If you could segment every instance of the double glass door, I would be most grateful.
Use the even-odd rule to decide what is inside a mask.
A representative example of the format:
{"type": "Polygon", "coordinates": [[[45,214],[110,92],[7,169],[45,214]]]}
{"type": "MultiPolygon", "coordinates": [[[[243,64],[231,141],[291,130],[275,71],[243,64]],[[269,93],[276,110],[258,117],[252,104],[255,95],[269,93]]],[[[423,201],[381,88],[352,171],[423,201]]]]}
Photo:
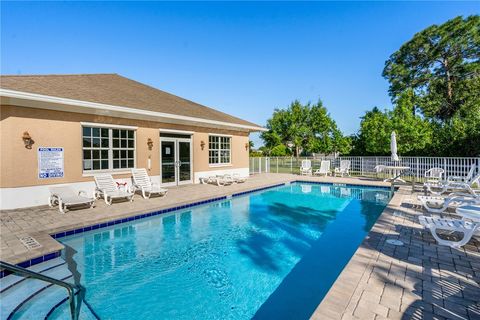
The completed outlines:
{"type": "Polygon", "coordinates": [[[192,161],[191,139],[177,138],[161,138],[161,172],[162,184],[166,186],[171,186],[192,183],[192,161]]]}

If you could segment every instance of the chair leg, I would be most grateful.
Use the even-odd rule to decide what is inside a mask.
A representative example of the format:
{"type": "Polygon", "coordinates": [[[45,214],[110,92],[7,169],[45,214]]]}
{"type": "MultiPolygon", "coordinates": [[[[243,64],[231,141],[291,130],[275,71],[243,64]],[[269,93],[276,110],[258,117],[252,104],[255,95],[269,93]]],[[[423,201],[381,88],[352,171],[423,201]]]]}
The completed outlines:
{"type": "Polygon", "coordinates": [[[59,202],[59,210],[61,214],[64,214],[65,212],[63,208],[64,205],[62,201],[60,199],[59,202]]]}
{"type": "Polygon", "coordinates": [[[466,231],[462,231],[463,235],[463,238],[459,241],[454,241],[441,239],[438,235],[436,231],[438,230],[437,228],[433,226],[429,228],[433,237],[434,237],[438,244],[441,245],[448,246],[454,248],[459,248],[463,246],[469,242],[474,233],[476,229],[474,227],[470,230],[466,231]]]}

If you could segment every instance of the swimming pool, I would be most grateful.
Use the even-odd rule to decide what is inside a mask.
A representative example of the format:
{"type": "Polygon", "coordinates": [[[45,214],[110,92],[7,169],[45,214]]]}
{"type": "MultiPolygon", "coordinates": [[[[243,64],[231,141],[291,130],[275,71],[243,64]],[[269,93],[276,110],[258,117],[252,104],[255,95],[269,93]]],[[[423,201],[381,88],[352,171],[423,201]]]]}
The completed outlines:
{"type": "Polygon", "coordinates": [[[64,255],[76,272],[76,279],[87,289],[86,300],[102,319],[190,319],[309,318],[383,210],[390,198],[389,189],[302,183],[287,185],[165,214],[59,239],[66,247],[64,255]]]}

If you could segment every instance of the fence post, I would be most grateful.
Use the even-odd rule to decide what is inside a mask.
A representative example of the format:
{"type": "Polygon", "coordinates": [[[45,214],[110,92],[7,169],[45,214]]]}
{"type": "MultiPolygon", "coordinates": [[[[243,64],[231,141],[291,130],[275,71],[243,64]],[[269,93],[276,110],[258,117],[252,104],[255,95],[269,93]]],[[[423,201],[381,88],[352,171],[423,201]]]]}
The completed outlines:
{"type": "Polygon", "coordinates": [[[293,156],[291,157],[290,166],[290,173],[293,174],[293,156]]]}
{"type": "Polygon", "coordinates": [[[419,157],[416,157],[416,175],[415,180],[420,179],[419,172],[419,157]]]}
{"type": "Polygon", "coordinates": [[[262,165],[262,161],[263,157],[259,157],[259,172],[261,175],[262,172],[262,168],[261,170],[262,165]]]}
{"type": "Polygon", "coordinates": [[[361,176],[364,176],[364,157],[361,157],[361,176]]]}
{"type": "Polygon", "coordinates": [[[276,157],[276,172],[278,175],[278,157],[276,157]]]}

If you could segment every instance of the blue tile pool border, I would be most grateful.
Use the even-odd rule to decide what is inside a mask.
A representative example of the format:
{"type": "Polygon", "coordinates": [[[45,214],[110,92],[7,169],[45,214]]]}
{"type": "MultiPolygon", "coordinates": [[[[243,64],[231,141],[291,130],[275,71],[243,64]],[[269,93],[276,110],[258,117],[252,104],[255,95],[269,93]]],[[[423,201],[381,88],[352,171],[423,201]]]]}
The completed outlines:
{"type": "MultiPolygon", "coordinates": [[[[27,268],[36,264],[48,261],[56,258],[61,256],[61,252],[60,250],[58,251],[52,252],[39,257],[38,257],[18,263],[17,266],[24,267],[22,268],[27,268]]],[[[14,273],[7,270],[1,270],[0,273],[0,278],[2,278],[8,275],[14,273]]]]}
{"type": "MultiPolygon", "coordinates": [[[[81,228],[50,234],[54,239],[58,239],[68,236],[103,228],[118,224],[146,218],[201,205],[244,195],[291,184],[299,183],[334,186],[339,187],[359,187],[381,189],[388,190],[391,188],[384,186],[354,184],[349,184],[313,181],[301,180],[296,180],[288,182],[281,183],[234,193],[230,195],[223,196],[195,202],[188,204],[172,207],[133,216],[100,223],[81,228]]],[[[33,265],[53,259],[61,256],[61,251],[57,251],[16,264],[21,267],[27,268],[33,265]]],[[[0,278],[1,278],[11,273],[6,270],[0,271],[0,278]]]]}
{"type": "Polygon", "coordinates": [[[369,185],[353,184],[343,183],[323,182],[316,181],[300,180],[296,180],[293,182],[298,183],[314,184],[319,185],[325,185],[337,187],[351,187],[349,188],[356,187],[370,188],[377,189],[390,190],[390,187],[386,186],[369,185]]]}

